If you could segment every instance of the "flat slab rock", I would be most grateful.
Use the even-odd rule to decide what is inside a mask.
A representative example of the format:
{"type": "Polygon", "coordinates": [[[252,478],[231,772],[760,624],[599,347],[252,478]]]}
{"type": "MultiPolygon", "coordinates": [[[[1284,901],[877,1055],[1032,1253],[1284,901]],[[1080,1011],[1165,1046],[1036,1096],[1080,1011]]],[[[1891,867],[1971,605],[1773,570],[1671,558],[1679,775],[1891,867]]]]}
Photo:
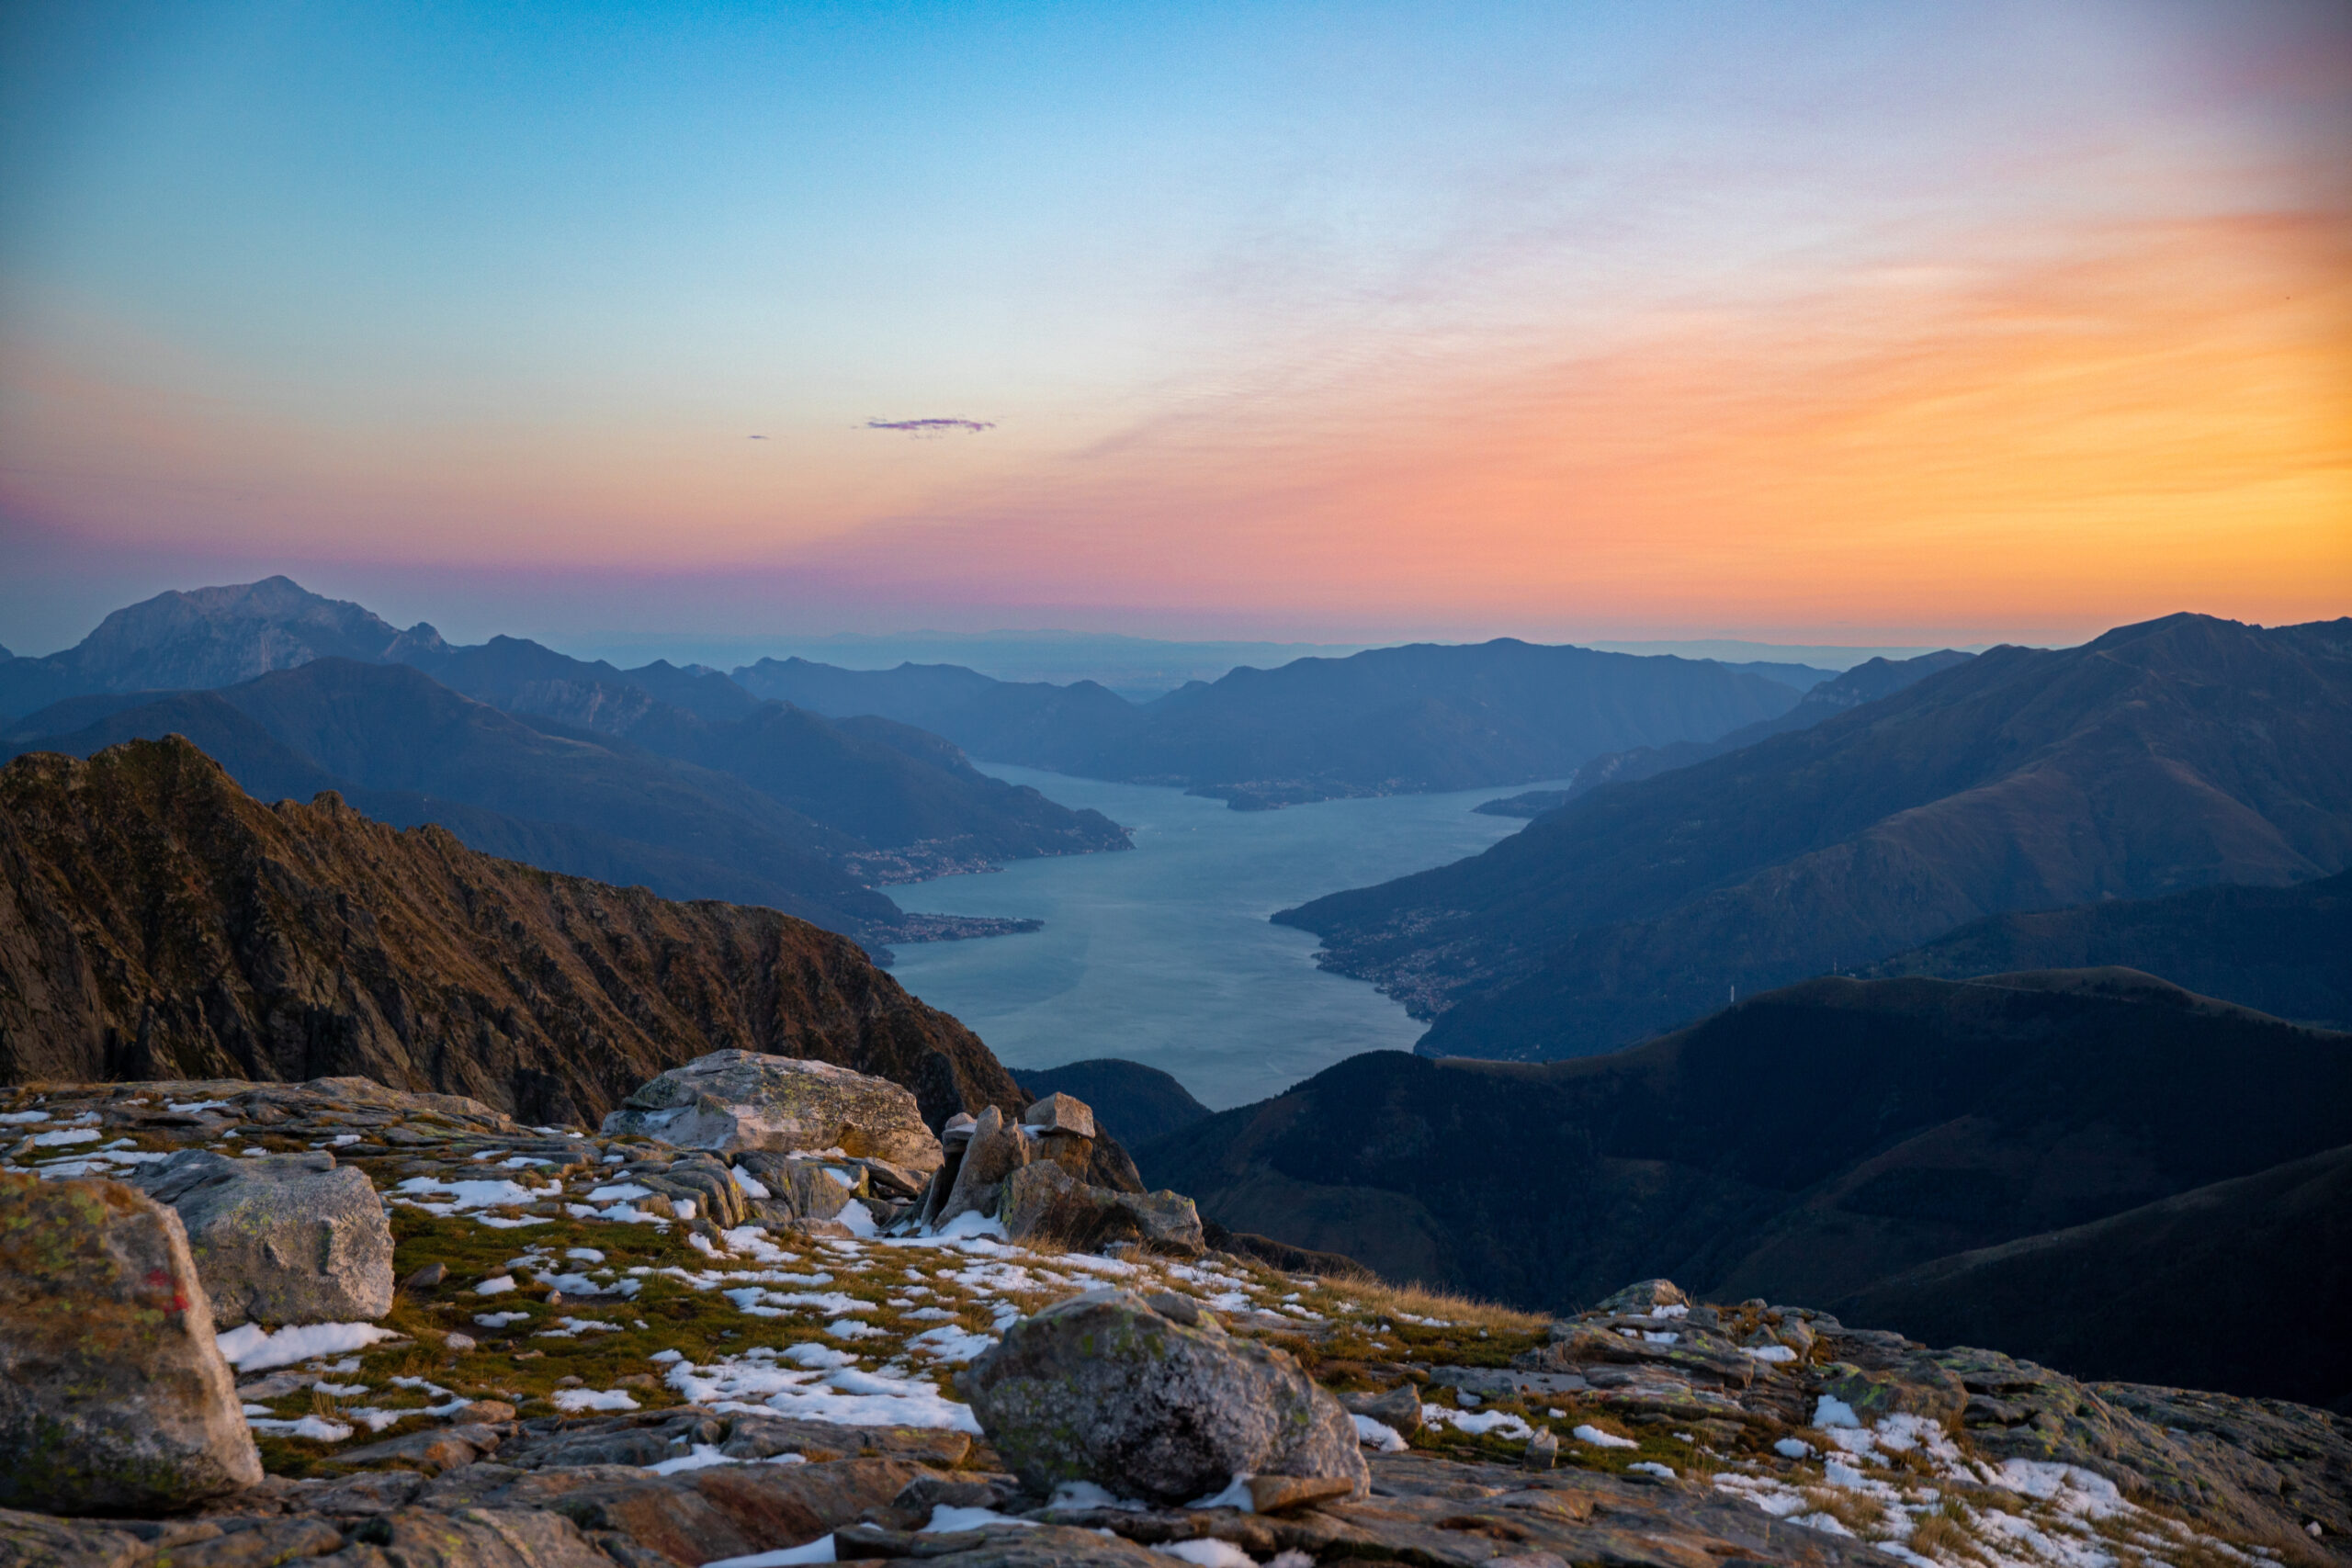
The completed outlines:
{"type": "Polygon", "coordinates": [[[1223,1541],[1263,1561],[1291,1551],[1325,1564],[1368,1558],[1450,1565],[1545,1561],[1694,1568],[1747,1560],[1824,1568],[1888,1561],[1867,1547],[1785,1523],[1690,1485],[1645,1485],[1581,1472],[1532,1476],[1517,1470],[1404,1454],[1373,1460],[1374,1496],[1260,1515],[1230,1509],[1030,1510],[1027,1522],[930,1535],[899,1528],[893,1497],[973,1485],[955,1474],[883,1459],[712,1467],[665,1477],[621,1465],[515,1471],[492,1465],[359,1493],[349,1483],[276,1483],[253,1499],[278,1510],[159,1522],[75,1520],[0,1512],[0,1568],[268,1568],[293,1560],[339,1568],[659,1568],[804,1543],[832,1533],[840,1561],[921,1558],[976,1568],[1027,1568],[1033,1564],[1168,1564],[1151,1547],[1204,1540],[1223,1541]]]}
{"type": "Polygon", "coordinates": [[[1284,1551],[1299,1551],[1321,1564],[1363,1560],[1451,1564],[1572,1562],[1641,1565],[1645,1568],[1711,1568],[1742,1561],[1808,1565],[1886,1564],[1889,1559],[1865,1544],[1798,1527],[1697,1485],[1567,1471],[1544,1474],[1408,1453],[1372,1458],[1373,1496],[1270,1515],[1186,1509],[1137,1513],[1109,1509],[1043,1511],[1034,1517],[1084,1529],[1106,1529],[1147,1547],[1205,1538],[1222,1540],[1262,1560],[1284,1551]]]}

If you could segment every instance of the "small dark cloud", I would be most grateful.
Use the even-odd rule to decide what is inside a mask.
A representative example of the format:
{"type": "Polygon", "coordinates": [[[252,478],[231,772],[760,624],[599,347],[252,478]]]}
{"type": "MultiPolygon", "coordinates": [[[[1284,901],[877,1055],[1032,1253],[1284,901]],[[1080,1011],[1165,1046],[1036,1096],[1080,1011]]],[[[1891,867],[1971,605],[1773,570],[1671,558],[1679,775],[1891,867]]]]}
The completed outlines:
{"type": "Polygon", "coordinates": [[[938,436],[956,430],[977,434],[995,427],[993,423],[957,418],[925,418],[901,421],[868,420],[864,428],[905,433],[921,436],[938,436]]]}
{"type": "Polygon", "coordinates": [[[765,434],[754,434],[749,435],[749,439],[756,441],[763,441],[769,438],[765,434]]]}

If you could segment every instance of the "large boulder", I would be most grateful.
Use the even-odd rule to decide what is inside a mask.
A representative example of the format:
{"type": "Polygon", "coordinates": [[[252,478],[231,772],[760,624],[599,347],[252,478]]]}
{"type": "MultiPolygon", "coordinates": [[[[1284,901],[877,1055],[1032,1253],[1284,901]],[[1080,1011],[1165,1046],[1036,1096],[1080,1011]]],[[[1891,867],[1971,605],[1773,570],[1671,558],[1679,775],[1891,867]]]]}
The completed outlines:
{"type": "Polygon", "coordinates": [[[1119,1495],[1162,1504],[1179,1504],[1219,1492],[1238,1473],[1341,1479],[1356,1498],[1368,1495],[1369,1476],[1351,1416],[1283,1350],[1228,1337],[1203,1314],[1181,1324],[1129,1292],[1106,1289],[1063,1301],[1015,1324],[958,1381],[989,1439],[1025,1483],[1044,1492],[1067,1482],[1090,1481],[1119,1495]]]}
{"type": "Polygon", "coordinates": [[[1134,1195],[1084,1183],[1057,1163],[1039,1161],[1016,1168],[1004,1178],[999,1209],[1010,1240],[1043,1241],[1079,1251],[1098,1251],[1108,1243],[1125,1241],[1183,1257],[1199,1257],[1205,1249],[1202,1224],[1193,1200],[1170,1191],[1134,1195]]]}
{"type": "Polygon", "coordinates": [[[876,1158],[928,1174],[938,1169],[944,1157],[939,1141],[923,1121],[914,1094],[899,1084],[819,1061],[729,1049],[712,1053],[658,1076],[637,1089],[602,1124],[606,1135],[644,1135],[670,1145],[731,1154],[745,1150],[812,1153],[837,1149],[843,1155],[876,1158]]]}
{"type": "Polygon", "coordinates": [[[227,1329],[250,1321],[278,1325],[379,1319],[390,1312],[394,1297],[393,1241],[383,1201],[363,1171],[338,1164],[327,1151],[232,1158],[194,1148],[140,1168],[131,1179],[148,1196],[173,1207],[180,1219],[218,1326],[227,1329]]]}
{"type": "Polygon", "coordinates": [[[178,1215],[125,1184],[105,1179],[52,1181],[0,1173],[0,1506],[65,1514],[142,1514],[175,1510],[260,1483],[262,1465],[216,1340],[213,1319],[178,1215]]]}

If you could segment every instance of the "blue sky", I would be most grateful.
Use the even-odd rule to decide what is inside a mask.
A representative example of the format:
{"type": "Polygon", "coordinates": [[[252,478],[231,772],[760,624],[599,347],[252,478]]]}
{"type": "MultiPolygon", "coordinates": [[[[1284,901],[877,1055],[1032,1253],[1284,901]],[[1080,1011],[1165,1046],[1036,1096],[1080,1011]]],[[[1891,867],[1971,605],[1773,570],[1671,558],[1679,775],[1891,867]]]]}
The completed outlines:
{"type": "MultiPolygon", "coordinates": [[[[2345,455],[2321,430],[2250,435],[2266,400],[2342,387],[2343,309],[2327,299],[2288,325],[2251,321],[2252,300],[2324,276],[2342,253],[2351,27],[2323,5],[552,6],[189,5],[14,7],[0,62],[0,525],[20,587],[0,592],[0,641],[70,641],[64,620],[153,588],[278,570],[434,614],[434,596],[490,600],[543,628],[701,612],[744,632],[1009,624],[1350,637],[1414,631],[1960,638],[2174,607],[2220,540],[2257,531],[2256,571],[2210,607],[2297,615],[2347,581],[2316,513],[2341,490],[2252,499],[2233,479],[2250,446],[2319,476],[2345,455]],[[2083,376],[2129,377],[2096,344],[2130,339],[2142,379],[2066,404],[2100,461],[2062,468],[1959,423],[1923,453],[1876,425],[1789,448],[1813,489],[1781,510],[1729,515],[1721,500],[1782,481],[1757,418],[1838,378],[1883,389],[1889,366],[1962,354],[1965,390],[1903,391],[1903,409],[1986,404],[2039,354],[1990,367],[1953,346],[2058,318],[2083,376]],[[2064,601],[1997,575],[1945,597],[1891,592],[1952,536],[2053,491],[2104,541],[2142,531],[2184,570],[2064,601]],[[1939,508],[1877,527],[1888,495],[1956,444],[2018,478],[1996,498],[1960,483],[1939,508]],[[2283,333],[2295,360],[2225,404],[2148,390],[2188,367],[2270,354],[2283,333]],[[2112,476],[2177,460],[2213,431],[2193,514],[2118,492],[2112,476]],[[864,424],[925,416],[989,421],[988,433],[910,443],[864,424]],[[2178,274],[2115,276],[2054,296],[2052,276],[2165,253],[2178,274]],[[1782,584],[1740,564],[1794,539],[1810,554],[1782,584]],[[2096,409],[2151,398],[2134,447],[2096,409]],[[1859,563],[1836,592],[1793,588],[1843,559],[1859,563]],[[1671,386],[1629,386],[1627,367],[1671,364],[1671,386]],[[1883,456],[1865,476],[1842,468],[1857,441],[1883,456]],[[1510,407],[1546,410],[1531,429],[1497,428],[1510,407]],[[1696,426],[1747,434],[1691,452],[1696,426]],[[2143,303],[2186,288],[2177,321],[2143,303]],[[1713,474],[1702,496],[1661,474],[1713,474]]],[[[2039,563],[2062,579],[2097,550],[2039,563]]]]}

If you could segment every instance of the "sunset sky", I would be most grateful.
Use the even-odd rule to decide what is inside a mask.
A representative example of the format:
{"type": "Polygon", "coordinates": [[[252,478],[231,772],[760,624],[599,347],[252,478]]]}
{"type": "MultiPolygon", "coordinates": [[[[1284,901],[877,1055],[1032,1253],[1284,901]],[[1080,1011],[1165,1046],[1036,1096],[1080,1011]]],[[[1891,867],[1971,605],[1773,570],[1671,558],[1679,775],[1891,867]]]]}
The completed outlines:
{"type": "Polygon", "coordinates": [[[117,5],[83,0],[0,15],[0,643],[48,653],[134,597],[276,572],[462,637],[1056,626],[1164,636],[1666,637],[1919,644],[2065,640],[2179,608],[2274,623],[2352,613],[2352,6],[2314,3],[1198,5],[117,5]]]}

